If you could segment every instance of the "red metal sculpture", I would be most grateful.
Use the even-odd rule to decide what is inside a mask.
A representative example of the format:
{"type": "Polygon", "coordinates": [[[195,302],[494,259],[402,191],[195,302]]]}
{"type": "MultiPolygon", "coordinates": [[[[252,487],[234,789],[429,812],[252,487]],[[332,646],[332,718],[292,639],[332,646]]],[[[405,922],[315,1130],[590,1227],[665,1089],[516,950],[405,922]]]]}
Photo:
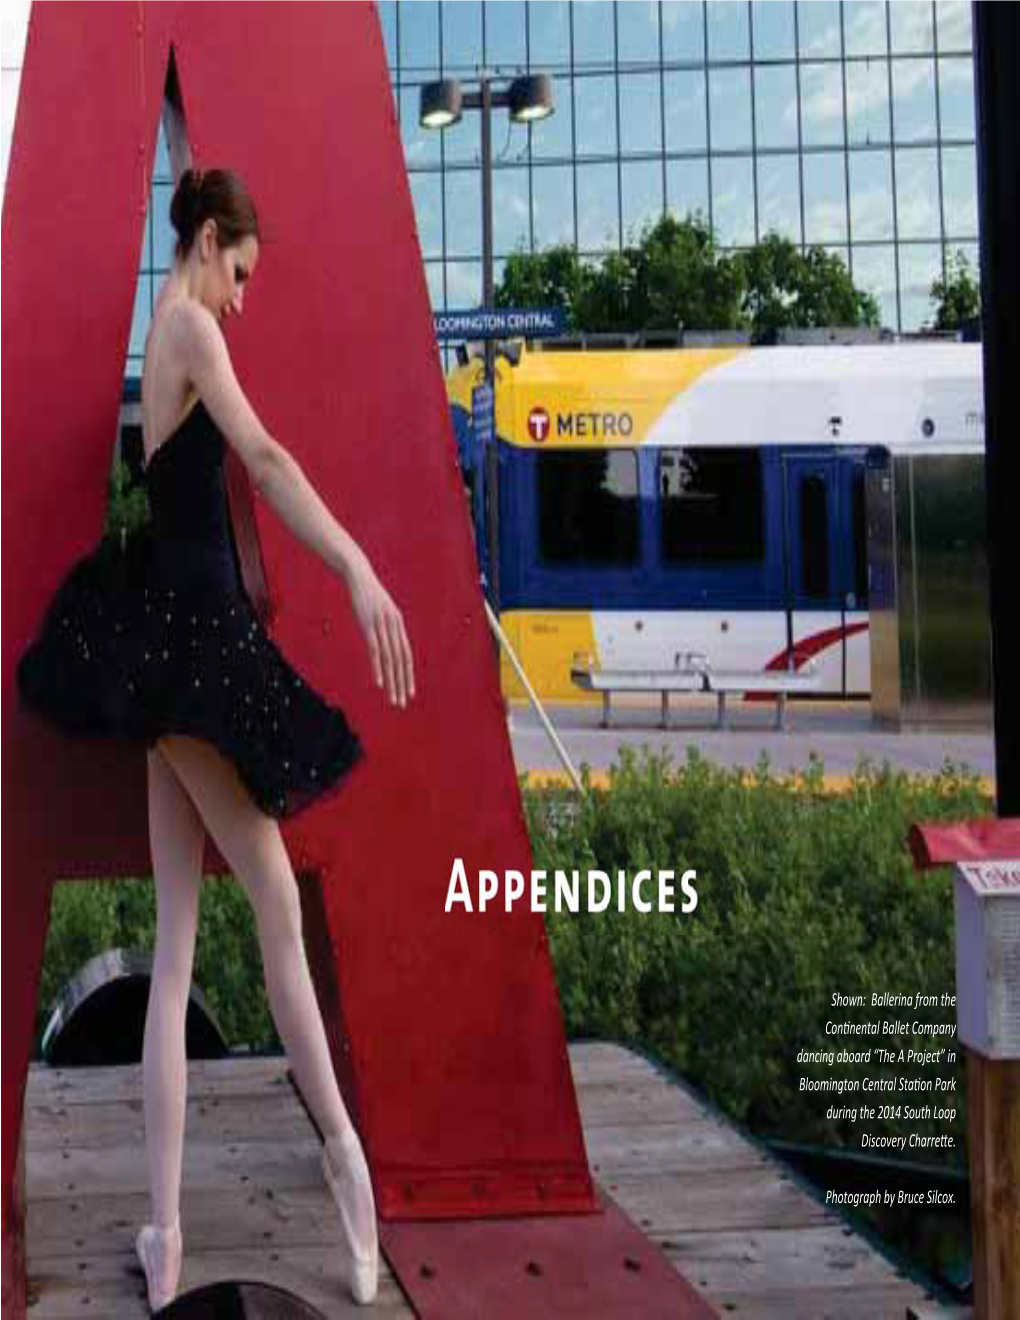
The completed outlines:
{"type": "Polygon", "coordinates": [[[415,645],[418,701],[401,713],[378,701],[360,639],[334,578],[273,516],[256,507],[255,519],[275,638],[323,693],[340,696],[366,746],[366,765],[334,803],[324,801],[288,823],[284,837],[306,885],[306,924],[339,1079],[365,1138],[382,1219],[590,1210],[595,1207],[543,920],[523,908],[470,915],[443,912],[451,867],[530,870],[530,856],[449,421],[382,41],[372,5],[45,4],[32,9],[2,220],[3,278],[8,293],[2,330],[4,499],[2,672],[4,832],[3,924],[3,1234],[5,1298],[23,1296],[23,1242],[13,1178],[53,882],[148,871],[144,754],[139,747],[66,740],[17,708],[13,669],[62,574],[99,538],[170,49],[174,51],[195,163],[238,168],[256,195],[265,232],[257,303],[232,332],[232,355],[249,397],[398,595],[415,645]]]}

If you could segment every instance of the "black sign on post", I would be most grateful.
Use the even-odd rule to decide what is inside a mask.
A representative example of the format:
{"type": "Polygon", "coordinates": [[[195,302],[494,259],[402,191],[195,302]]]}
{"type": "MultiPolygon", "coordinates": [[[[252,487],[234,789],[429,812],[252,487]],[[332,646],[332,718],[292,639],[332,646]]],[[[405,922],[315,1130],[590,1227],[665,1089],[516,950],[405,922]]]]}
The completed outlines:
{"type": "Polygon", "coordinates": [[[472,310],[456,310],[434,314],[434,327],[437,340],[471,340],[514,337],[523,338],[558,337],[566,332],[566,316],[563,308],[528,309],[506,308],[480,308],[472,310]]]}

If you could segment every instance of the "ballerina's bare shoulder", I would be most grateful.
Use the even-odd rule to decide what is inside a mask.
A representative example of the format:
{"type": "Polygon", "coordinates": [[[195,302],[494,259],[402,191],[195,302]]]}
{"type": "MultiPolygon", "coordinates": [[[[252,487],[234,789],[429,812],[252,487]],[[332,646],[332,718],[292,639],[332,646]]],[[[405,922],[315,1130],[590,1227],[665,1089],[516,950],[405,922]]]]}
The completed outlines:
{"type": "Polygon", "coordinates": [[[157,449],[178,430],[200,399],[198,393],[189,379],[175,342],[175,336],[166,334],[167,325],[173,306],[164,296],[165,289],[158,296],[146,342],[141,388],[143,423],[143,447],[146,465],[150,463],[157,449]]]}

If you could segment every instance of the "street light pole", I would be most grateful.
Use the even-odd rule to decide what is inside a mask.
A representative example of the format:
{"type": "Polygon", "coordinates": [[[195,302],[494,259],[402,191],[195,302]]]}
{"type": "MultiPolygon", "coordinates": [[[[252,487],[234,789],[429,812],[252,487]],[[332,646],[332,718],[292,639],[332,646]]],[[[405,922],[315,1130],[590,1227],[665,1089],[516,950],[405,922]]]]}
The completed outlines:
{"type": "MultiPolygon", "coordinates": [[[[508,109],[512,121],[520,123],[535,122],[553,113],[552,81],[546,73],[517,76],[508,86],[493,91],[490,77],[483,75],[477,79],[478,91],[465,93],[457,79],[444,79],[421,86],[419,120],[423,127],[443,129],[459,121],[464,109],[481,111],[482,255],[482,303],[485,310],[492,309],[494,298],[491,116],[493,106],[508,109]]],[[[497,611],[499,606],[498,446],[494,442],[487,447],[485,462],[487,521],[489,537],[489,592],[497,611]]],[[[487,334],[484,339],[484,380],[490,391],[493,415],[495,411],[495,343],[487,334]]]]}
{"type": "MultiPolygon", "coordinates": [[[[483,278],[482,303],[486,310],[492,307],[494,295],[492,221],[492,176],[491,121],[492,97],[490,80],[483,76],[480,80],[482,195],[482,274],[483,278]]],[[[488,336],[485,340],[485,378],[490,387],[494,387],[494,342],[488,336]]]]}

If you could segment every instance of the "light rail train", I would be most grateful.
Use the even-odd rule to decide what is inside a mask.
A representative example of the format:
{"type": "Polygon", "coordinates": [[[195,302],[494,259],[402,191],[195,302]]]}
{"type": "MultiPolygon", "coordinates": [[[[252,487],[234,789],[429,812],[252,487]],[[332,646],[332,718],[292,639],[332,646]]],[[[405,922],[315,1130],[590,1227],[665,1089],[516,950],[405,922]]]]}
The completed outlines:
{"type": "MultiPolygon", "coordinates": [[[[981,345],[932,340],[858,345],[564,351],[514,346],[513,358],[497,357],[493,436],[487,441],[482,361],[475,357],[449,374],[447,385],[462,467],[468,484],[480,567],[502,623],[539,695],[553,700],[585,700],[570,680],[570,665],[579,654],[606,668],[670,668],[682,653],[700,653],[715,669],[796,669],[812,658],[825,696],[865,697],[870,689],[867,470],[904,455],[935,459],[984,454],[981,345]]],[[[504,692],[522,695],[508,666],[503,673],[504,692]]]]}

